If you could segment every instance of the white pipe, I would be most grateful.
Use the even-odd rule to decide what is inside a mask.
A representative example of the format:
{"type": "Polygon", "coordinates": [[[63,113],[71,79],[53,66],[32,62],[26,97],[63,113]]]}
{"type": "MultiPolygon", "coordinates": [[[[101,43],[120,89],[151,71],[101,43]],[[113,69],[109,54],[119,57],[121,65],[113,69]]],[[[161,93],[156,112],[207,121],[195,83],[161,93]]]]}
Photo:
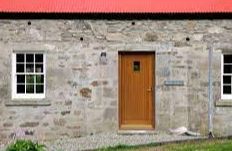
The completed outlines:
{"type": "Polygon", "coordinates": [[[212,52],[212,47],[209,47],[208,61],[209,65],[208,70],[208,132],[209,138],[215,137],[213,135],[213,110],[212,106],[213,108],[213,104],[212,93],[213,95],[212,88],[212,56],[213,50],[212,52]]]}

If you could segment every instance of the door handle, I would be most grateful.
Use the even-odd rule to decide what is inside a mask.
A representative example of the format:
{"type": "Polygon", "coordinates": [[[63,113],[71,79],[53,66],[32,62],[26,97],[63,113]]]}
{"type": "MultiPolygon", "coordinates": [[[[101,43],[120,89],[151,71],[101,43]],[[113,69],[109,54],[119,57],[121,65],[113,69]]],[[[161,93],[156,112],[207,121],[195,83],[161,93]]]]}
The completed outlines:
{"type": "Polygon", "coordinates": [[[152,87],[150,88],[148,88],[147,91],[150,92],[152,91],[152,87]]]}

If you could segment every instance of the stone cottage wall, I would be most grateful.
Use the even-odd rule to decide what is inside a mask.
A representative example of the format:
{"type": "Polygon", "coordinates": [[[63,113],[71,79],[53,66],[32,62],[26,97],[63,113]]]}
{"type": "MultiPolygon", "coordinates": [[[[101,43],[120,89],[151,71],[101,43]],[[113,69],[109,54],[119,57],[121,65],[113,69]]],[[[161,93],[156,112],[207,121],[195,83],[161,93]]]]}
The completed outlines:
{"type": "Polygon", "coordinates": [[[215,134],[220,135],[230,135],[232,126],[232,107],[222,107],[216,106],[217,102],[221,102],[220,85],[221,60],[220,59],[221,53],[225,50],[232,52],[231,46],[232,36],[232,20],[135,20],[131,21],[121,20],[32,20],[28,24],[29,20],[0,20],[0,134],[0,140],[3,139],[11,138],[20,131],[33,132],[26,134],[39,139],[51,139],[63,137],[79,137],[85,135],[90,135],[101,132],[114,132],[118,130],[118,51],[156,51],[156,64],[155,113],[156,121],[155,126],[157,131],[166,131],[170,128],[175,128],[181,126],[185,126],[204,135],[208,134],[208,119],[207,115],[208,109],[208,50],[213,48],[213,88],[214,116],[213,120],[215,134]],[[22,50],[29,51],[44,50],[46,54],[46,83],[47,81],[46,98],[44,101],[51,103],[47,106],[41,106],[37,105],[29,106],[22,105],[18,102],[11,103],[11,55],[14,50],[22,50]],[[183,85],[177,86],[165,85],[165,81],[171,81],[174,80],[183,81],[183,85]],[[107,56],[107,64],[101,64],[99,60],[101,52],[106,52],[107,56]]]}

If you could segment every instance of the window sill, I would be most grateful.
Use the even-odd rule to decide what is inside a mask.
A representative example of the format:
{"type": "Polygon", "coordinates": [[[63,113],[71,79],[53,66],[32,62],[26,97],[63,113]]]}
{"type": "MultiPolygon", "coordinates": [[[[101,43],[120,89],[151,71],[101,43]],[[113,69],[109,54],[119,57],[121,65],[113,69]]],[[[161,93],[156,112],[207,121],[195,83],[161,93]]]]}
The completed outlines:
{"type": "Polygon", "coordinates": [[[215,107],[232,107],[232,99],[228,99],[230,100],[222,100],[216,101],[215,105],[217,106],[215,107]]]}
{"type": "Polygon", "coordinates": [[[51,102],[45,99],[29,99],[31,100],[23,99],[13,99],[13,100],[5,102],[5,105],[8,106],[50,106],[51,104],[51,102]]]}

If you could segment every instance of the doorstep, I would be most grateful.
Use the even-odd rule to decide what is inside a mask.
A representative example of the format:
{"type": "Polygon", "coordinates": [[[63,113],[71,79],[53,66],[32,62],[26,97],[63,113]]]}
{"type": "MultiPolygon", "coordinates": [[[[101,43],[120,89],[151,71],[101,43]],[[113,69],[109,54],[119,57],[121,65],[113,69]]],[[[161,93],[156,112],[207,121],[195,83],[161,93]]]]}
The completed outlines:
{"type": "Polygon", "coordinates": [[[148,134],[155,135],[153,134],[158,134],[158,132],[154,130],[118,130],[117,132],[118,134],[127,135],[139,134],[143,135],[144,133],[144,135],[148,134]]]}

